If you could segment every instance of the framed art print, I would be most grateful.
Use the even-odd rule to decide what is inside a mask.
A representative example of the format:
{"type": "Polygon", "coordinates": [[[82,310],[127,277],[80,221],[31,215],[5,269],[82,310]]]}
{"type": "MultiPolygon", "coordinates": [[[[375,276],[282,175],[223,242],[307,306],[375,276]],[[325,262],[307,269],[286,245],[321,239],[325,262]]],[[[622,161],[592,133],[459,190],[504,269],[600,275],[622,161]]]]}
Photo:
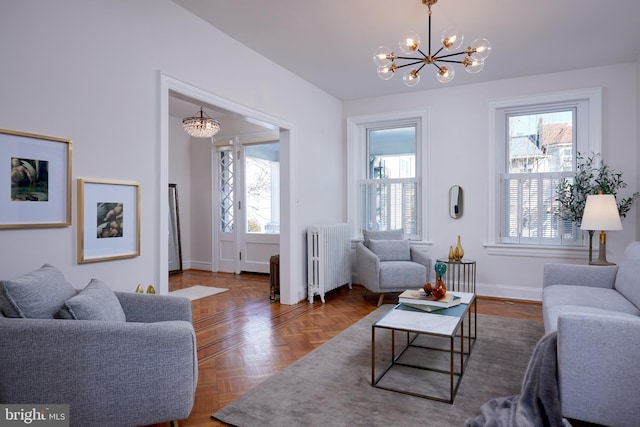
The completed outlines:
{"type": "Polygon", "coordinates": [[[0,128],[0,172],[0,183],[3,179],[5,184],[0,184],[0,228],[28,228],[65,227],[71,225],[71,141],[67,139],[8,130],[0,128]]]}
{"type": "Polygon", "coordinates": [[[140,255],[140,183],[130,182],[87,179],[78,178],[77,182],[78,204],[78,263],[85,263],[119,259],[135,257],[140,255]]]}

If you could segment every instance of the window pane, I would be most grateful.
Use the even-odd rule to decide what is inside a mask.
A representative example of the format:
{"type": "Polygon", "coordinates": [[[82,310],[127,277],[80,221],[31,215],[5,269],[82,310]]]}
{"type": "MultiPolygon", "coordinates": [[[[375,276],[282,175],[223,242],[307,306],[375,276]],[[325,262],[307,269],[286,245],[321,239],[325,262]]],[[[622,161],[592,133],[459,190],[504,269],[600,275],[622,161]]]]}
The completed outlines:
{"type": "Polygon", "coordinates": [[[251,233],[279,233],[279,211],[280,207],[279,176],[280,171],[279,150],[279,143],[271,143],[247,146],[245,150],[246,209],[246,232],[251,233]]]}
{"type": "Polygon", "coordinates": [[[219,153],[219,172],[220,200],[220,230],[223,232],[231,232],[233,229],[233,199],[234,171],[233,150],[229,147],[223,147],[219,153]]]}
{"type": "Polygon", "coordinates": [[[503,183],[502,241],[508,243],[558,245],[574,244],[579,238],[579,232],[570,224],[565,224],[557,214],[559,207],[556,197],[556,188],[561,180],[572,175],[576,153],[575,128],[576,108],[558,108],[553,112],[553,106],[548,106],[525,113],[515,113],[507,114],[505,173],[503,183]]]}
{"type": "Polygon", "coordinates": [[[368,178],[372,179],[397,178],[416,178],[416,130],[414,126],[388,129],[369,130],[368,137],[368,151],[369,155],[368,164],[368,178]]]}
{"type": "Polygon", "coordinates": [[[574,127],[575,109],[569,109],[554,112],[508,115],[507,172],[512,173],[521,173],[556,172],[573,171],[573,160],[575,156],[574,127]]]}
{"type": "Polygon", "coordinates": [[[406,234],[415,238],[419,238],[418,211],[420,204],[418,187],[416,123],[409,124],[398,124],[396,128],[390,126],[367,129],[367,178],[362,181],[361,192],[362,214],[362,228],[369,230],[387,230],[404,228],[406,234]]]}

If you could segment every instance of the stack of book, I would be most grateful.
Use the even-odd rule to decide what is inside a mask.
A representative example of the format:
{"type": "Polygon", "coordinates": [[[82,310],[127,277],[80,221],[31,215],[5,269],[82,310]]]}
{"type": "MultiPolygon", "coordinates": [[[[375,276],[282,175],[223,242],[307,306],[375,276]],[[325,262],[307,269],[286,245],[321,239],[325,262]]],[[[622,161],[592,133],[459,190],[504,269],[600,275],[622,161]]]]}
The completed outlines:
{"type": "Polygon", "coordinates": [[[444,296],[439,299],[436,299],[431,296],[426,294],[423,290],[405,290],[399,297],[399,302],[409,307],[429,312],[449,308],[457,305],[461,303],[461,299],[459,296],[455,296],[452,292],[447,292],[444,296]]]}

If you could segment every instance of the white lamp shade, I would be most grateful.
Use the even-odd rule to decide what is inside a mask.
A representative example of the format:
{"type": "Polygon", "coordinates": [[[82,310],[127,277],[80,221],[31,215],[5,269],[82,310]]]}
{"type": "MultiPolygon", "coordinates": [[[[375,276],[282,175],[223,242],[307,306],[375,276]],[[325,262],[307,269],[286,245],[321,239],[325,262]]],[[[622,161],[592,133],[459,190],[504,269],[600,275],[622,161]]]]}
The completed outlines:
{"type": "Polygon", "coordinates": [[[597,195],[588,195],[582,219],[581,226],[581,230],[622,230],[620,216],[617,207],[615,197],[610,194],[601,194],[597,195]]]}

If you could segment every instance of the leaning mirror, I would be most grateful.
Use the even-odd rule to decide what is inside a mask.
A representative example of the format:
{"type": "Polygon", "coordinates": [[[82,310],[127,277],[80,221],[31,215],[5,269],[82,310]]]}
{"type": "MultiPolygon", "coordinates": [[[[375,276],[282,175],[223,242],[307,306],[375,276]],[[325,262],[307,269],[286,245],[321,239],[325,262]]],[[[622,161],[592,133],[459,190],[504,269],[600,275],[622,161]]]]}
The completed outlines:
{"type": "Polygon", "coordinates": [[[169,184],[169,193],[168,198],[169,210],[168,208],[169,216],[168,220],[169,226],[169,244],[168,251],[169,273],[178,273],[182,272],[182,260],[180,234],[180,227],[178,203],[177,188],[177,184],[169,184]]]}
{"type": "Polygon", "coordinates": [[[461,217],[463,213],[463,190],[459,185],[455,185],[450,188],[449,193],[449,213],[452,218],[457,219],[461,217]]]}

